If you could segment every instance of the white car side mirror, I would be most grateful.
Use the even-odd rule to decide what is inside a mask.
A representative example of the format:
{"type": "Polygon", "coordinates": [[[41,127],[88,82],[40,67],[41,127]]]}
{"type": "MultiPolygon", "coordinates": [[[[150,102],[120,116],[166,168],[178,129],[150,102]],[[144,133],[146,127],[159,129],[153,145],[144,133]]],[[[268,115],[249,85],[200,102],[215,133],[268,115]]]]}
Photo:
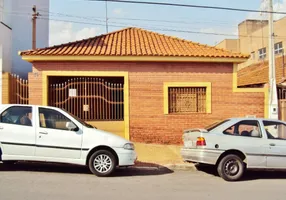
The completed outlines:
{"type": "Polygon", "coordinates": [[[74,123],[70,122],[67,122],[66,124],[66,128],[71,131],[78,129],[77,128],[77,127],[74,123]]]}

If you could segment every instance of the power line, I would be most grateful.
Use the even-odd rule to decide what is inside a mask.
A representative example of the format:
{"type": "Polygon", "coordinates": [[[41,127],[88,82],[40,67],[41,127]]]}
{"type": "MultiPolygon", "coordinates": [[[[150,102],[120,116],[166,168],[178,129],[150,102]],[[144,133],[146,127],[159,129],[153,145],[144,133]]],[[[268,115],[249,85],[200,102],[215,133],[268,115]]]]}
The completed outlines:
{"type": "MultiPolygon", "coordinates": [[[[201,24],[205,23],[206,24],[210,24],[214,25],[216,22],[221,24],[215,24],[216,25],[220,25],[222,26],[224,24],[230,26],[237,27],[234,25],[230,25],[232,24],[231,22],[215,20],[205,21],[193,21],[193,22],[178,20],[163,20],[155,19],[137,18],[127,18],[113,17],[109,17],[108,20],[117,20],[136,21],[140,21],[153,22],[157,22],[183,24],[189,25],[194,24],[201,24]]],[[[101,17],[90,16],[82,17],[84,16],[65,14],[64,13],[52,12],[38,9],[40,10],[40,11],[48,13],[51,15],[57,15],[69,17],[74,18],[78,18],[90,20],[94,20],[98,21],[105,22],[105,18],[101,17]]]]}
{"type": "MultiPolygon", "coordinates": [[[[248,37],[250,36],[244,35],[227,34],[223,33],[206,32],[200,31],[192,31],[188,30],[172,29],[160,28],[149,26],[145,26],[141,28],[146,28],[151,29],[156,31],[171,32],[187,33],[194,34],[212,35],[221,36],[241,37],[248,37]]],[[[94,23],[88,22],[76,21],[70,20],[66,20],[51,18],[47,18],[39,17],[38,19],[54,21],[67,22],[73,23],[84,24],[100,26],[107,26],[104,24],[94,23]]],[[[121,23],[117,23],[116,25],[112,24],[109,24],[109,26],[114,27],[121,28],[125,28],[126,26],[126,24],[121,23]],[[117,25],[118,24],[123,24],[121,25],[117,25]]],[[[277,39],[286,39],[286,36],[276,36],[277,39]]],[[[250,37],[257,38],[261,38],[261,36],[252,36],[250,37]]],[[[267,38],[269,37],[265,37],[263,38],[267,38]]]]}
{"type": "MultiPolygon", "coordinates": [[[[220,36],[239,37],[250,37],[247,35],[238,35],[234,34],[218,33],[212,32],[196,31],[184,30],[178,29],[182,27],[172,27],[177,29],[163,28],[158,28],[158,26],[154,27],[152,26],[144,25],[139,27],[160,31],[169,32],[189,33],[193,34],[212,35],[220,36]]],[[[42,16],[37,19],[42,19],[46,20],[55,21],[67,22],[81,24],[93,25],[100,26],[106,26],[106,24],[95,23],[91,22],[81,21],[68,20],[52,18],[49,18],[49,15],[40,15],[42,16]]],[[[138,26],[138,24],[134,25],[135,24],[118,23],[118,22],[111,24],[112,23],[111,21],[109,26],[113,27],[124,28],[130,26],[138,26]]],[[[21,16],[25,16],[30,15],[30,13],[25,13],[28,14],[22,13],[21,14],[7,13],[11,15],[21,16]]],[[[276,36],[277,39],[285,39],[286,37],[286,36],[276,36]]],[[[255,36],[250,36],[253,38],[267,38],[269,37],[255,36]]],[[[101,21],[101,22],[105,23],[105,21],[101,21]]]]}
{"type": "MultiPolygon", "coordinates": [[[[126,26],[126,23],[123,23],[117,22],[117,19],[119,20],[134,21],[138,21],[143,22],[141,21],[152,22],[158,22],[173,23],[186,25],[194,27],[194,25],[190,23],[177,21],[170,21],[170,22],[166,20],[155,20],[143,19],[127,18],[108,18],[108,20],[111,24],[112,20],[114,23],[121,24],[125,24],[126,26]]],[[[74,18],[85,19],[85,20],[102,22],[106,23],[106,20],[101,20],[97,18],[91,17],[86,17],[71,15],[63,14],[59,13],[55,13],[56,15],[55,15],[51,12],[48,13],[50,13],[50,16],[54,16],[57,17],[58,14],[59,15],[58,17],[64,16],[74,18]]],[[[155,23],[154,26],[164,27],[171,28],[183,28],[181,27],[169,25],[162,25],[162,23],[158,24],[155,23]]],[[[225,27],[229,27],[231,26],[215,25],[213,23],[213,26],[225,27]]],[[[202,24],[205,22],[196,22],[198,23],[193,23],[196,24],[202,24]]],[[[138,26],[138,24],[132,24],[132,26],[138,26]]],[[[147,26],[144,24],[140,24],[140,26],[143,25],[147,26]]],[[[44,16],[49,16],[49,15],[41,15],[44,16]]],[[[233,26],[231,27],[235,27],[237,26],[233,26]]]]}
{"type": "Polygon", "coordinates": [[[119,3],[138,4],[154,5],[161,6],[165,6],[184,7],[195,8],[208,9],[225,10],[232,11],[245,12],[264,13],[282,14],[286,15],[286,12],[281,12],[275,11],[271,12],[264,10],[245,9],[235,8],[227,7],[209,6],[202,5],[186,4],[178,4],[174,3],[158,2],[142,1],[124,0],[85,0],[83,1],[98,2],[106,1],[110,2],[119,3]]]}

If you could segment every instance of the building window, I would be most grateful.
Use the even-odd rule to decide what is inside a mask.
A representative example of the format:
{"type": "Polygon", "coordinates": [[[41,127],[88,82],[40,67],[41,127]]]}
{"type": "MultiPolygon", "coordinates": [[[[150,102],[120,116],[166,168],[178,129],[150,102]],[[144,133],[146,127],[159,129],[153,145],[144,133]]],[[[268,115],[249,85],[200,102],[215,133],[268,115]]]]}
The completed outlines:
{"type": "Polygon", "coordinates": [[[211,113],[211,83],[201,82],[184,82],[180,83],[164,83],[164,114],[174,114],[195,113],[211,113]]]}
{"type": "Polygon", "coordinates": [[[169,113],[180,113],[197,112],[202,113],[206,112],[206,88],[204,87],[170,87],[168,92],[169,94],[169,113]]]}
{"type": "Polygon", "coordinates": [[[283,47],[282,42],[279,42],[274,44],[274,49],[275,55],[283,53],[283,47]]]}
{"type": "Polygon", "coordinates": [[[259,58],[259,59],[263,59],[266,58],[266,48],[263,48],[258,50],[259,58]]]}

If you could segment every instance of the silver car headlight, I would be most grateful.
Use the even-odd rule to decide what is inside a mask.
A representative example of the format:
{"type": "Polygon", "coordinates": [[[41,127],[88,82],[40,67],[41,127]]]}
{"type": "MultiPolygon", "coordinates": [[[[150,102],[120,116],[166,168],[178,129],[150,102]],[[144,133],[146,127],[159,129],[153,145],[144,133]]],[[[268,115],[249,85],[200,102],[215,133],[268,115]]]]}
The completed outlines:
{"type": "Polygon", "coordinates": [[[134,150],[135,148],[134,144],[130,143],[126,143],[123,147],[124,149],[129,150],[134,150]]]}

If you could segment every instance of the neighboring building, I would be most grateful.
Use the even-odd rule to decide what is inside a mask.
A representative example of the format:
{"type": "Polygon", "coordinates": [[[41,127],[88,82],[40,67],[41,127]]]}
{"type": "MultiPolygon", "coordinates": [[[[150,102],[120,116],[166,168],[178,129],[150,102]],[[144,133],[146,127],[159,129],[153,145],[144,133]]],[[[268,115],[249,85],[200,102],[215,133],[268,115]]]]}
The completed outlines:
{"type": "MultiPolygon", "coordinates": [[[[239,69],[255,64],[261,63],[268,60],[269,53],[268,44],[268,20],[245,20],[238,25],[238,29],[239,37],[236,41],[237,43],[233,42],[236,40],[230,40],[226,39],[216,46],[228,50],[233,50],[237,52],[242,52],[240,53],[251,55],[247,62],[243,63],[239,65],[239,69]]],[[[275,53],[276,57],[282,56],[284,47],[286,44],[286,29],[284,28],[286,25],[286,17],[281,19],[274,22],[274,33],[276,37],[274,41],[275,45],[275,53]]]]}
{"type": "Polygon", "coordinates": [[[239,52],[240,50],[239,45],[240,47],[239,40],[235,39],[226,39],[222,41],[215,46],[218,48],[226,49],[233,52],[239,52]]]}
{"type": "MultiPolygon", "coordinates": [[[[32,9],[33,5],[36,5],[38,9],[49,11],[49,0],[0,0],[0,46],[3,45],[2,71],[7,72],[11,72],[19,75],[24,78],[27,77],[28,72],[32,72],[32,65],[29,63],[23,61],[18,55],[18,51],[25,49],[31,49],[32,43],[32,24],[31,19],[32,9]]],[[[43,47],[48,46],[49,40],[49,20],[38,20],[37,25],[37,47],[43,47]]]]}
{"type": "Polygon", "coordinates": [[[33,64],[33,72],[29,74],[29,103],[56,106],[63,108],[101,129],[116,133],[134,141],[139,142],[169,144],[177,144],[182,143],[183,130],[191,128],[204,127],[219,120],[231,117],[240,117],[248,115],[260,117],[268,116],[267,88],[251,89],[237,89],[237,64],[245,61],[249,57],[239,54],[203,45],[137,28],[127,28],[125,29],[83,40],[46,48],[21,52],[22,59],[28,61],[33,64]]]}

